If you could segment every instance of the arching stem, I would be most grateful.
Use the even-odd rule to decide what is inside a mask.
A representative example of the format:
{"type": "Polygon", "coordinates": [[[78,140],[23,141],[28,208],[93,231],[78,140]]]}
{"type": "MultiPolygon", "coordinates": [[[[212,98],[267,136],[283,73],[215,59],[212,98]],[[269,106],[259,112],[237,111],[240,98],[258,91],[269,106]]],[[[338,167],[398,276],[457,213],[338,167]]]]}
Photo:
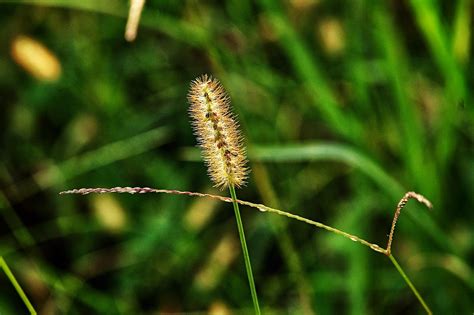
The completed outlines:
{"type": "Polygon", "coordinates": [[[396,209],[392,223],[388,241],[386,251],[386,255],[389,256],[391,255],[391,246],[393,241],[393,237],[395,229],[396,224],[400,215],[402,209],[403,209],[410,198],[416,199],[418,202],[422,203],[428,207],[430,210],[432,207],[432,205],[430,201],[423,196],[414,192],[407,192],[402,198],[399,202],[396,209]]]}

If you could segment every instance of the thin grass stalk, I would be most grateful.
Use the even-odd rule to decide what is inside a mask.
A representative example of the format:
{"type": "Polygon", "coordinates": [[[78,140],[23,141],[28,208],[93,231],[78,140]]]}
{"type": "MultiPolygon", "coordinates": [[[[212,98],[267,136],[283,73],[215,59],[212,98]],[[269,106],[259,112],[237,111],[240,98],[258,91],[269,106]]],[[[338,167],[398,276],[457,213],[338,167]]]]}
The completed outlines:
{"type": "Polygon", "coordinates": [[[252,269],[245,236],[243,225],[240,214],[239,206],[237,200],[235,189],[234,185],[230,185],[229,188],[230,193],[237,223],[239,235],[243,252],[246,269],[247,274],[252,297],[253,305],[254,305],[255,313],[259,315],[261,314],[260,310],[259,303],[254,280],[252,269]]]}
{"type": "Polygon", "coordinates": [[[414,294],[425,310],[428,315],[432,315],[432,312],[412,282],[404,271],[398,263],[396,259],[395,259],[393,255],[389,254],[388,256],[395,267],[400,274],[408,285],[414,294]]]}
{"type": "Polygon", "coordinates": [[[30,302],[26,295],[14,276],[3,257],[1,255],[0,257],[0,267],[5,273],[8,278],[14,287],[16,291],[29,311],[31,315],[36,315],[37,313],[33,306],[30,302]]]}
{"type": "MultiPolygon", "coordinates": [[[[391,254],[391,248],[395,231],[395,227],[402,210],[410,198],[414,199],[430,208],[432,207],[431,202],[423,196],[414,192],[407,192],[399,202],[397,206],[390,230],[389,239],[386,250],[376,244],[367,241],[359,237],[332,227],[325,224],[302,217],[288,212],[263,205],[237,199],[234,186],[229,185],[231,198],[216,195],[185,191],[160,189],[155,189],[147,187],[125,187],[103,188],[84,188],[76,189],[60,192],[60,194],[79,194],[86,195],[92,193],[128,193],[132,194],[155,193],[160,193],[184,195],[211,198],[234,204],[234,210],[236,213],[240,234],[242,223],[240,217],[240,213],[238,210],[238,204],[245,205],[259,210],[262,212],[269,212],[273,213],[303,222],[339,235],[364,245],[377,252],[388,256],[397,269],[409,286],[428,314],[433,314],[411,281],[391,254]]],[[[246,244],[242,243],[244,255],[248,255],[246,244]]],[[[250,268],[249,279],[249,283],[253,283],[253,276],[250,280],[251,268],[250,268]]],[[[242,236],[243,234],[243,226],[242,228],[242,236]]],[[[252,291],[252,284],[250,284],[251,288],[252,291]]]]}
{"type": "MultiPolygon", "coordinates": [[[[232,198],[210,194],[177,190],[157,189],[146,187],[116,187],[112,188],[86,188],[74,189],[61,192],[59,194],[78,194],[85,195],[93,193],[126,193],[133,194],[156,193],[183,195],[198,197],[205,197],[219,200],[228,203],[232,203],[232,198]]],[[[379,253],[387,254],[386,250],[378,245],[365,240],[359,237],[332,227],[317,221],[314,221],[289,212],[269,207],[264,205],[238,199],[236,199],[236,202],[241,205],[245,205],[257,209],[262,212],[268,212],[283,216],[303,222],[339,235],[362,244],[379,253]]]]}

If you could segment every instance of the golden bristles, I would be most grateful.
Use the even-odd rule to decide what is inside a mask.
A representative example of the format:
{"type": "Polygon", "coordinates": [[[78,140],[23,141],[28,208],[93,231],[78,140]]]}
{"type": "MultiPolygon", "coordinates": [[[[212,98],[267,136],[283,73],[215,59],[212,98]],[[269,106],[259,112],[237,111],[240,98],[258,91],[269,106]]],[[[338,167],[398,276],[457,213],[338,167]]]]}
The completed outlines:
{"type": "Polygon", "coordinates": [[[208,167],[208,172],[216,187],[223,188],[230,186],[240,187],[245,184],[248,173],[247,162],[243,140],[238,128],[239,126],[233,114],[230,109],[230,99],[222,86],[218,80],[205,74],[192,81],[188,95],[188,100],[190,104],[189,112],[192,119],[192,125],[199,145],[202,149],[202,155],[208,167]]]}

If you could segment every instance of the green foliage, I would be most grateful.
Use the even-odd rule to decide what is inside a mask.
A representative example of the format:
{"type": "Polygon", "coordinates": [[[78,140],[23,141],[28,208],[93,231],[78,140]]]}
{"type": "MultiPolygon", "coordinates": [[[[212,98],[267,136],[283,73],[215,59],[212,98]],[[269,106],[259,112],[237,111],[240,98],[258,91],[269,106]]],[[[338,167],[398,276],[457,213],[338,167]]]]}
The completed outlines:
{"type": "MultiPolygon", "coordinates": [[[[239,198],[287,210],[359,236],[374,243],[385,245],[396,203],[408,189],[423,194],[435,204],[431,213],[410,202],[398,222],[393,253],[435,314],[466,314],[474,310],[474,232],[472,228],[474,199],[474,106],[468,87],[473,86],[472,33],[472,4],[469,0],[443,1],[241,1],[146,1],[136,42],[127,43],[123,38],[128,1],[52,0],[1,0],[0,94],[2,101],[0,159],[0,252],[38,313],[83,314],[147,314],[171,312],[204,312],[225,308],[244,313],[253,312],[231,205],[210,200],[168,195],[58,196],[58,191],[79,187],[143,186],[206,192],[213,191],[195,144],[187,114],[186,94],[191,80],[204,72],[217,76],[229,92],[249,148],[251,172],[248,186],[239,191],[239,198]],[[61,78],[53,82],[38,81],[12,60],[11,44],[19,34],[28,35],[52,51],[62,66],[61,78]]],[[[292,220],[240,207],[260,303],[263,314],[336,314],[423,313],[422,308],[388,259],[361,245],[292,220]]],[[[0,313],[28,312],[4,274],[0,278],[0,313]]]]}

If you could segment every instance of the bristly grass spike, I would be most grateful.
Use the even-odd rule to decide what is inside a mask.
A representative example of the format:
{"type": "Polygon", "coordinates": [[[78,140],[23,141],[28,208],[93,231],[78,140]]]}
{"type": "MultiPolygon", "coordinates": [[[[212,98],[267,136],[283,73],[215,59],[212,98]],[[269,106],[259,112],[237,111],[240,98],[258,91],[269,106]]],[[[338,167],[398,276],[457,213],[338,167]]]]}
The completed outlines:
{"type": "Polygon", "coordinates": [[[192,124],[198,143],[202,150],[202,156],[208,168],[208,173],[215,186],[223,189],[227,187],[234,186],[238,188],[245,185],[249,170],[246,165],[247,163],[246,152],[243,143],[243,139],[240,133],[238,124],[230,107],[230,98],[218,80],[205,74],[192,81],[188,95],[188,100],[190,104],[189,111],[192,120],[192,124]]]}
{"type": "Polygon", "coordinates": [[[356,236],[324,224],[277,209],[237,199],[235,188],[243,186],[248,176],[247,159],[242,137],[239,131],[235,116],[230,109],[230,98],[218,80],[208,75],[203,75],[192,81],[188,95],[188,100],[190,104],[189,112],[192,120],[192,125],[199,145],[202,149],[202,155],[208,167],[208,172],[216,187],[229,189],[231,198],[187,191],[156,189],[145,187],[84,188],[65,191],[60,194],[118,193],[163,193],[215,198],[225,202],[232,202],[235,214],[253,303],[257,315],[261,314],[254,280],[241,217],[239,208],[239,204],[256,208],[264,212],[269,212],[284,216],[301,221],[337,234],[362,244],[379,253],[387,255],[428,314],[432,314],[430,309],[413,284],[391,253],[391,249],[396,225],[401,211],[410,199],[414,199],[430,208],[432,207],[431,202],[423,196],[414,192],[409,192],[404,195],[397,206],[390,231],[388,243],[386,249],[356,236]]]}
{"type": "Polygon", "coordinates": [[[244,258],[252,299],[256,314],[260,315],[260,309],[246,240],[235,189],[244,185],[249,171],[246,165],[247,161],[242,137],[239,131],[239,126],[230,108],[230,98],[218,80],[205,74],[192,81],[188,95],[188,100],[190,104],[189,111],[192,120],[192,124],[198,143],[202,150],[202,156],[208,168],[208,172],[216,187],[223,189],[228,188],[231,196],[244,258]]]}

